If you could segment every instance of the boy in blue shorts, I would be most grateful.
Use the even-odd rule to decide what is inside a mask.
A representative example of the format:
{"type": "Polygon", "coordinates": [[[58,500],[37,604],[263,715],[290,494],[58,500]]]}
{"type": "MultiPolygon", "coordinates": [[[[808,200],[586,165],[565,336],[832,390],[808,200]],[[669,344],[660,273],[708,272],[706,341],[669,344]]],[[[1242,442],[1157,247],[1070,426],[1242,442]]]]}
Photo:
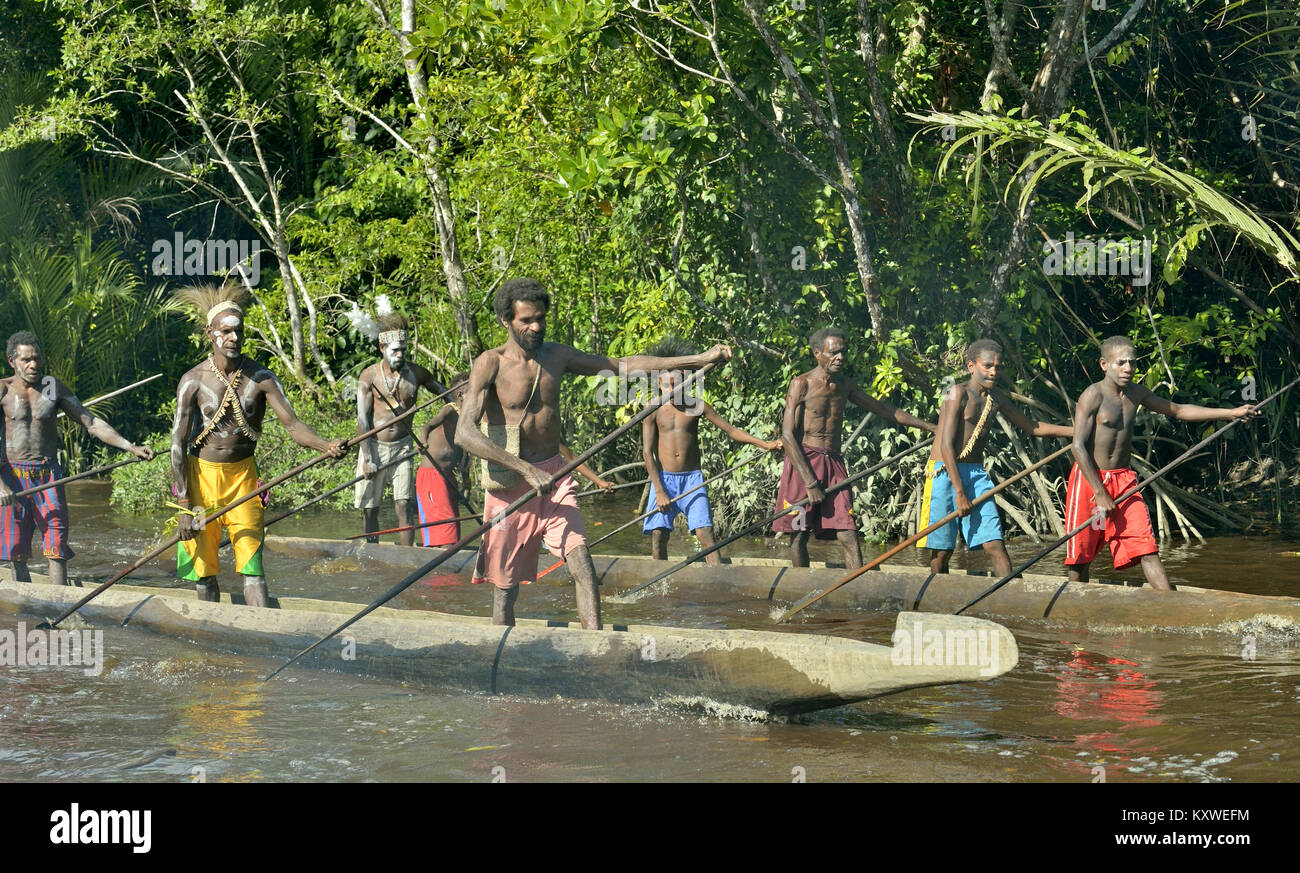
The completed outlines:
{"type": "Polygon", "coordinates": [[[916,546],[930,549],[930,566],[933,573],[946,573],[959,530],[969,550],[981,548],[990,556],[993,572],[1000,577],[1010,573],[1010,562],[1004,546],[999,514],[992,498],[972,507],[972,501],[992,490],[995,485],[982,466],[986,440],[995,413],[1001,413],[1013,424],[1033,436],[1073,437],[1073,428],[1031,420],[1013,406],[1007,394],[995,387],[1001,365],[1002,347],[993,340],[981,339],[969,345],[964,359],[971,379],[954,385],[945,396],[940,413],[937,437],[931,451],[918,524],[919,530],[957,509],[961,516],[919,540],[916,546]],[[955,468],[960,474],[954,479],[949,472],[955,468]]]}
{"type": "MultiPolygon", "coordinates": [[[[697,488],[703,483],[698,440],[698,425],[701,416],[710,421],[732,439],[771,451],[782,448],[781,441],[765,441],[735,427],[722,418],[711,405],[695,396],[686,397],[678,388],[686,374],[678,372],[660,372],[658,382],[659,391],[673,393],[672,403],[664,405],[642,422],[643,455],[650,483],[649,505],[658,509],[644,521],[643,532],[651,535],[652,558],[667,560],[667,544],[677,513],[685,514],[688,526],[705,549],[714,544],[710,506],[705,488],[697,488]]],[[[691,353],[685,342],[675,337],[667,337],[649,351],[653,356],[668,357],[691,353]]],[[[707,563],[720,564],[719,554],[715,552],[706,557],[707,563]]]]}

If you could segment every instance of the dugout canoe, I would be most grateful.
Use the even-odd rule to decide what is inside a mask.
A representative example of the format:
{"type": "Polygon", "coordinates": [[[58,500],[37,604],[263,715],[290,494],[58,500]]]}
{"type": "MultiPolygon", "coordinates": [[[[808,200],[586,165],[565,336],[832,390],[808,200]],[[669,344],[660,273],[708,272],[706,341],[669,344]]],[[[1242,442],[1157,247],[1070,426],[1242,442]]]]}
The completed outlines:
{"type": "MultiPolygon", "coordinates": [[[[729,716],[786,715],[839,706],[918,687],[992,679],[1014,668],[1019,656],[1014,636],[998,624],[978,619],[912,614],[899,615],[892,647],[829,636],[785,632],[695,629],[634,625],[589,632],[563,622],[521,620],[513,629],[490,625],[489,619],[381,607],[299,662],[300,667],[332,670],[427,687],[483,693],[607,700],[618,703],[687,706],[729,716]]],[[[360,610],[363,604],[290,597],[272,598],[273,609],[252,608],[223,593],[221,602],[199,602],[191,590],[115,585],[76,614],[89,624],[148,631],[211,648],[283,662],[360,610]]],[[[9,571],[0,575],[0,611],[49,619],[86,593],[78,586],[55,586],[33,573],[33,583],[18,583],[9,571]]],[[[110,630],[104,643],[110,654],[116,646],[110,630]]]]}
{"type": "MultiPolygon", "coordinates": [[[[1180,585],[1172,593],[1114,581],[1068,585],[1063,572],[1059,576],[1024,574],[965,613],[1005,623],[1044,622],[1108,633],[1171,631],[1240,633],[1255,630],[1280,633],[1300,633],[1300,597],[1254,595],[1180,585]]],[[[778,559],[737,557],[721,565],[693,564],[637,596],[698,601],[751,596],[784,607],[841,579],[846,570],[824,566],[793,568],[778,559]]],[[[964,573],[930,574],[927,568],[886,564],[828,595],[807,610],[915,611],[950,614],[987,589],[996,579],[985,574],[964,573]]],[[[274,536],[267,538],[267,552],[288,563],[325,567],[332,562],[359,567],[372,563],[412,569],[430,561],[436,550],[392,544],[274,536]]],[[[594,568],[606,599],[634,587],[670,566],[641,556],[593,555],[594,568]]],[[[469,578],[477,555],[473,551],[454,554],[437,572],[469,578]]],[[[569,584],[564,566],[542,578],[541,584],[569,584]]],[[[555,561],[545,552],[538,568],[545,570],[555,561]]]]}

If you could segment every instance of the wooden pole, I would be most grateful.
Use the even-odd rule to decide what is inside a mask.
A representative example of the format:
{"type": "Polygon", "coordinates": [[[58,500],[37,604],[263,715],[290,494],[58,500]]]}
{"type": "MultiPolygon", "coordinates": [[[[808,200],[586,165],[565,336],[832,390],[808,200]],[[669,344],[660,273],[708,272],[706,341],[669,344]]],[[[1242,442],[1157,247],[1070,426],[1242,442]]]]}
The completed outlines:
{"type": "Polygon", "coordinates": [[[482,516],[479,512],[474,514],[410,525],[372,532],[365,532],[347,537],[347,541],[373,536],[378,536],[421,529],[442,524],[457,523],[463,521],[478,519],[482,516]]]}
{"type": "MultiPolygon", "coordinates": [[[[1114,500],[1117,507],[1131,496],[1137,493],[1148,484],[1161,478],[1174,468],[1240,423],[1244,419],[1234,419],[1199,442],[1157,471],[1136,484],[1114,500]]],[[[958,615],[991,595],[1034,564],[1081,532],[1094,521],[1090,518],[1041,551],[1029,560],[998,581],[954,613],[958,615]]],[[[1298,377],[1253,407],[1257,411],[1300,382],[1298,377]]]]}
{"type": "Polygon", "coordinates": [[[693,382],[701,379],[716,365],[707,364],[682,382],[674,392],[660,395],[635,414],[625,423],[562,468],[542,487],[528,490],[501,511],[492,519],[484,522],[473,531],[420,568],[415,570],[366,607],[317,641],[295,655],[266,677],[264,681],[268,681],[319,646],[389,601],[420,579],[424,577],[480,536],[494,524],[512,514],[588,460],[657,409],[676,392],[683,390],[693,382]]]}
{"type": "MultiPolygon", "coordinates": [[[[149,377],[108,393],[83,402],[82,405],[88,408],[91,406],[120,395],[142,385],[146,384],[162,377],[162,372],[149,377]]],[[[59,417],[66,414],[60,409],[59,417]]]]}
{"type": "MultiPolygon", "coordinates": [[[[960,513],[954,510],[858,569],[853,570],[838,581],[819,592],[814,592],[802,598],[789,609],[776,619],[778,623],[786,621],[795,614],[851,581],[861,576],[953,520],[960,517],[960,513]]],[[[1000,483],[994,488],[971,502],[972,507],[992,498],[1003,489],[1070,451],[1072,447],[1068,444],[1052,454],[1000,483]]]]}
{"type": "MultiPolygon", "coordinates": [[[[136,561],[131,565],[97,587],[71,607],[67,609],[49,624],[54,627],[117,582],[179,542],[181,537],[177,534],[136,561]]],[[[322,453],[315,458],[298,465],[270,482],[246,494],[212,514],[203,516],[205,524],[213,521],[230,511],[332,456],[327,453],[322,453]]],[[[344,449],[350,448],[384,428],[379,427],[343,442],[344,449]]],[[[401,417],[412,415],[417,411],[433,403],[432,399],[403,413],[401,417]]],[[[383,426],[391,425],[391,421],[383,426]]]]}
{"type": "MultiPolygon", "coordinates": [[[[738,531],[708,548],[702,550],[680,562],[668,570],[626,592],[622,596],[627,597],[665,579],[687,566],[726,546],[752,531],[767,525],[784,515],[794,513],[801,507],[809,505],[806,497],[792,506],[738,531]]],[[[934,437],[930,437],[907,448],[884,460],[825,489],[824,494],[828,497],[832,494],[849,487],[853,483],[894,463],[905,456],[928,446],[934,441],[934,437]]]]}
{"type": "MultiPolygon", "coordinates": [[[[764,453],[761,452],[715,475],[677,496],[674,500],[675,502],[705,487],[714,481],[732,473],[762,457],[764,453]]],[[[657,507],[643,512],[617,528],[589,544],[590,549],[609,539],[623,530],[639,521],[643,520],[658,511],[657,507]]],[[[538,575],[539,579],[563,565],[564,560],[556,563],[538,575]]]]}
{"type": "MultiPolygon", "coordinates": [[[[138,457],[132,456],[114,463],[80,473],[64,477],[51,482],[42,484],[13,494],[14,499],[26,497],[48,489],[60,486],[70,482],[100,474],[134,463],[146,460],[138,457]]],[[[159,457],[162,453],[155,452],[154,458],[159,457]]]]}

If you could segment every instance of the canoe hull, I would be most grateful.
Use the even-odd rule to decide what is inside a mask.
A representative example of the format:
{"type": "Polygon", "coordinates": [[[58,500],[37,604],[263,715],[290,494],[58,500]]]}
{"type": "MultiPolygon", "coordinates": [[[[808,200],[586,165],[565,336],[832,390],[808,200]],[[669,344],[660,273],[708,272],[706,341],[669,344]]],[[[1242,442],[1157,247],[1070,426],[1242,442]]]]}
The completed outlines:
{"type": "MultiPolygon", "coordinates": [[[[427,687],[479,693],[608,700],[616,703],[690,705],[727,715],[755,716],[792,714],[848,704],[916,687],[995,678],[1013,668],[1019,658],[1014,638],[1004,627],[977,619],[910,615],[900,616],[898,627],[963,637],[982,654],[959,663],[906,663],[889,647],[828,636],[737,630],[703,630],[640,625],[590,632],[562,623],[522,621],[513,629],[490,625],[488,619],[380,608],[301,661],[300,665],[427,687]]],[[[230,602],[202,603],[183,590],[114,586],[77,613],[92,624],[143,630],[238,654],[284,660],[310,645],[360,609],[361,605],[287,597],[277,600],[278,609],[257,609],[230,602]]],[[[52,618],[85,594],[81,588],[9,581],[0,581],[0,610],[52,618]]]]}
{"type": "MultiPolygon", "coordinates": [[[[1207,629],[1235,633],[1250,629],[1272,629],[1284,632],[1300,630],[1300,598],[1261,596],[1184,586],[1173,592],[1159,592],[1144,586],[1094,583],[1068,585],[1063,574],[1056,576],[1028,574],[1010,583],[965,613],[997,621],[1048,621],[1105,632],[1207,629]]],[[[785,606],[837,582],[847,572],[841,568],[794,568],[773,559],[739,559],[724,565],[694,564],[637,596],[661,596],[668,592],[692,598],[754,597],[785,606]]],[[[997,581],[989,576],[956,572],[932,576],[926,568],[886,565],[838,589],[808,609],[835,609],[953,613],[997,581]]],[[[432,559],[438,550],[309,538],[267,537],[269,552],[302,561],[370,561],[415,569],[432,559]]],[[[605,597],[633,588],[667,568],[668,564],[640,557],[594,555],[592,560],[605,597]]],[[[436,572],[468,576],[476,558],[474,551],[455,554],[436,572]]],[[[544,582],[569,583],[563,565],[545,577],[544,582]]],[[[553,563],[548,554],[538,565],[543,571],[553,563]]]]}

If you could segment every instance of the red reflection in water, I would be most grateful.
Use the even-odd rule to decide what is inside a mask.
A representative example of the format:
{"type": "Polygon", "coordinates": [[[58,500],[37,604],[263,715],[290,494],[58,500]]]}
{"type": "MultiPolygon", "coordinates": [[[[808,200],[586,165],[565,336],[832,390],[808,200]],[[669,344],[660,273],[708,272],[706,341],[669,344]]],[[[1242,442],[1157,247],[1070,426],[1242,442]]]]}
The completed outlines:
{"type": "Polygon", "coordinates": [[[420,580],[417,584],[417,588],[424,589],[435,589],[459,587],[463,587],[466,583],[459,575],[453,574],[433,574],[420,580]]]}
{"type": "Polygon", "coordinates": [[[1159,711],[1163,704],[1163,694],[1157,689],[1155,681],[1147,678],[1137,663],[1117,657],[1110,657],[1075,648],[1072,657],[1058,676],[1053,710],[1062,717],[1082,721],[1120,723],[1119,730],[1107,729],[1075,735],[1075,743],[1088,749],[1115,755],[1124,763],[1134,755],[1159,751],[1159,747],[1149,744],[1139,745],[1139,741],[1125,736],[1130,729],[1157,727],[1165,723],[1159,711]]]}

